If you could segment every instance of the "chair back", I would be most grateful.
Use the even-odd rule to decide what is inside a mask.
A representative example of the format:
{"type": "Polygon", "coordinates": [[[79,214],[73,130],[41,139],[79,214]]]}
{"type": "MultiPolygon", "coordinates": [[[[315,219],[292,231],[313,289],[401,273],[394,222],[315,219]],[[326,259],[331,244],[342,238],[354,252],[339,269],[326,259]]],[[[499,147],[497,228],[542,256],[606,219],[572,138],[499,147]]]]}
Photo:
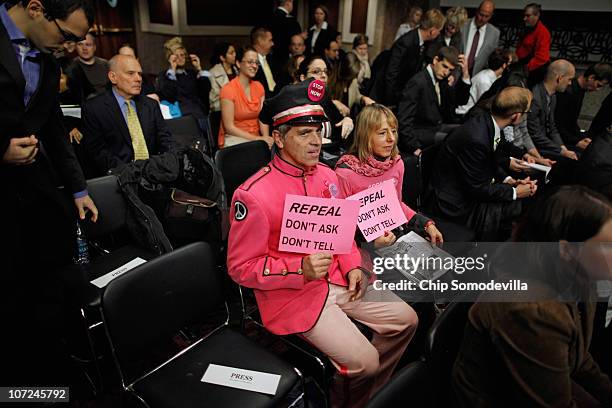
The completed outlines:
{"type": "Polygon", "coordinates": [[[372,398],[365,407],[368,408],[377,408],[398,407],[407,405],[424,408],[432,406],[432,399],[430,375],[427,363],[423,361],[414,361],[403,368],[386,383],[372,398]]]}
{"type": "MultiPolygon", "coordinates": [[[[443,144],[442,143],[439,143],[429,146],[422,150],[421,155],[419,159],[420,179],[420,188],[421,200],[425,199],[424,195],[427,193],[430,183],[437,157],[440,150],[443,144]]],[[[420,204],[423,204],[422,200],[420,204]]]]}
{"type": "Polygon", "coordinates": [[[452,368],[459,352],[461,346],[465,328],[468,318],[468,313],[473,303],[471,302],[457,301],[449,304],[431,327],[427,335],[426,344],[425,358],[433,376],[436,378],[436,389],[438,392],[434,393],[433,398],[436,407],[444,407],[451,406],[451,378],[452,368]]]}
{"type": "Polygon", "coordinates": [[[117,177],[112,175],[91,179],[87,181],[87,189],[99,212],[99,216],[96,223],[89,221],[84,222],[84,226],[88,239],[95,239],[100,238],[117,231],[126,225],[126,221],[128,212],[126,201],[120,189],[117,177]]]}
{"type": "Polygon", "coordinates": [[[230,202],[236,189],[251,176],[271,161],[271,152],[267,144],[263,141],[259,140],[227,147],[217,151],[215,157],[215,162],[223,177],[228,202],[230,202]]]}
{"type": "Polygon", "coordinates": [[[419,158],[411,154],[410,154],[402,158],[404,165],[404,174],[402,183],[402,201],[411,208],[416,210],[419,208],[420,202],[421,186],[420,177],[419,158]]]}
{"type": "Polygon", "coordinates": [[[102,296],[102,308],[105,325],[114,355],[121,372],[123,367],[148,355],[152,347],[163,339],[168,338],[184,327],[199,320],[209,312],[217,310],[224,303],[224,292],[220,277],[216,272],[213,255],[207,243],[196,242],[161,256],[141,265],[110,282],[102,296]]]}
{"type": "Polygon", "coordinates": [[[186,115],[178,118],[168,119],[165,122],[178,145],[183,146],[194,146],[198,140],[203,144],[206,143],[203,133],[198,124],[197,119],[190,115],[186,115]]]}

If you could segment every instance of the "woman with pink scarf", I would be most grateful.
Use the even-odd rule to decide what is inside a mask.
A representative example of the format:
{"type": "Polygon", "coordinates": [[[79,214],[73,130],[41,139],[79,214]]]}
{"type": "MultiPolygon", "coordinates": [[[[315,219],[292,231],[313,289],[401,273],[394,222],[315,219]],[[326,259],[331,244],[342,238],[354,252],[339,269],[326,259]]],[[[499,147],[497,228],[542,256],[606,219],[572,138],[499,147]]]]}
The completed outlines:
{"type": "MultiPolygon", "coordinates": [[[[363,108],[357,119],[353,144],[348,153],[340,158],[336,167],[336,171],[342,192],[346,196],[350,196],[370,187],[388,180],[393,180],[403,210],[408,221],[406,226],[418,233],[426,235],[433,244],[443,243],[443,237],[433,221],[424,215],[417,213],[401,201],[402,197],[402,184],[404,172],[404,165],[397,147],[397,132],[398,122],[391,110],[381,104],[373,104],[363,108]]],[[[373,241],[375,248],[392,245],[397,238],[392,231],[385,231],[384,235],[373,241]]]]}

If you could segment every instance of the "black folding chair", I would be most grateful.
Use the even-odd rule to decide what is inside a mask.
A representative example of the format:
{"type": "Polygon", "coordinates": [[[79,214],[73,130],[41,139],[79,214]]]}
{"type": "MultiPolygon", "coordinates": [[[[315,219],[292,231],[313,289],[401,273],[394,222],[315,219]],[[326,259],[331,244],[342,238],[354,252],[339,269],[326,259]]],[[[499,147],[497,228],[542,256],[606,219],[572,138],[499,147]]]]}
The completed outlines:
{"type": "Polygon", "coordinates": [[[430,379],[429,365],[423,361],[414,361],[403,368],[388,381],[372,398],[365,407],[368,408],[377,408],[398,407],[407,405],[422,408],[432,407],[432,383],[430,379]]]}
{"type": "Polygon", "coordinates": [[[429,370],[436,382],[436,391],[433,395],[433,400],[436,407],[445,407],[452,406],[451,395],[451,375],[452,369],[460,348],[464,334],[466,324],[468,320],[468,313],[473,303],[464,301],[459,299],[447,306],[434,323],[428,332],[425,356],[425,360],[429,366],[429,370]]]}
{"type": "Polygon", "coordinates": [[[215,155],[215,162],[222,174],[225,185],[228,202],[231,202],[235,190],[246,180],[260,169],[269,163],[272,157],[270,149],[264,141],[257,140],[228,147],[218,150],[215,155]]]}
{"type": "MultiPolygon", "coordinates": [[[[474,241],[476,236],[474,231],[467,227],[434,215],[430,216],[436,223],[438,228],[444,236],[446,242],[461,243],[467,243],[461,246],[454,245],[453,255],[459,255],[467,252],[473,248],[472,242],[474,241]]],[[[439,143],[423,149],[418,161],[419,174],[420,180],[419,185],[420,189],[419,194],[419,209],[421,210],[428,191],[433,170],[438,153],[443,144],[439,143]]]]}
{"type": "Polygon", "coordinates": [[[303,397],[303,382],[298,370],[238,332],[228,327],[227,320],[207,335],[154,368],[142,370],[140,363],[150,360],[160,341],[170,338],[182,328],[203,321],[205,316],[227,306],[220,278],[216,272],[213,254],[206,243],[196,242],[161,256],[112,281],[103,295],[102,304],[104,323],[124,391],[135,396],[148,407],[275,407],[281,405],[290,405],[303,397]],[[276,394],[271,395],[206,383],[200,380],[211,364],[281,375],[276,394]]]}
{"type": "Polygon", "coordinates": [[[216,148],[216,138],[213,137],[211,127],[208,119],[201,120],[199,124],[197,119],[190,115],[169,119],[165,121],[177,144],[184,146],[196,147],[205,153],[212,157],[216,148]]]}
{"type": "Polygon", "coordinates": [[[148,260],[157,255],[150,251],[128,244],[120,245],[116,239],[121,233],[126,225],[128,209],[124,198],[120,190],[116,176],[111,175],[88,180],[88,191],[99,211],[99,216],[96,223],[91,222],[89,218],[81,222],[83,229],[88,240],[91,259],[88,264],[71,266],[62,271],[62,277],[73,294],[78,304],[81,319],[83,323],[91,357],[81,359],[94,361],[98,377],[98,388],[103,390],[103,383],[99,363],[99,356],[95,344],[93,331],[102,324],[100,313],[101,296],[105,289],[96,286],[90,282],[109,273],[137,258],[148,260]]]}

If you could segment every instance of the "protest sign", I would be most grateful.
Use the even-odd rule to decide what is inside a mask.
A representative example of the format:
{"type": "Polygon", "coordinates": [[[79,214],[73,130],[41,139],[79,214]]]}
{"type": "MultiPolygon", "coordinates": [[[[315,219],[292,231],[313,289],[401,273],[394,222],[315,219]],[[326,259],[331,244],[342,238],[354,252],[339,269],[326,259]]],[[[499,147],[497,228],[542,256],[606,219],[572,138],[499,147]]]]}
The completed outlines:
{"type": "Polygon", "coordinates": [[[367,242],[369,242],[383,235],[385,231],[389,231],[407,222],[404,212],[402,210],[395,187],[392,180],[388,180],[373,186],[347,198],[349,200],[359,200],[360,206],[357,224],[367,242]]]}
{"type": "Polygon", "coordinates": [[[279,250],[289,252],[304,253],[329,252],[333,254],[345,254],[351,251],[359,208],[359,202],[339,199],[322,198],[294,195],[287,195],[285,201],[282,225],[279,241],[279,250]]]}

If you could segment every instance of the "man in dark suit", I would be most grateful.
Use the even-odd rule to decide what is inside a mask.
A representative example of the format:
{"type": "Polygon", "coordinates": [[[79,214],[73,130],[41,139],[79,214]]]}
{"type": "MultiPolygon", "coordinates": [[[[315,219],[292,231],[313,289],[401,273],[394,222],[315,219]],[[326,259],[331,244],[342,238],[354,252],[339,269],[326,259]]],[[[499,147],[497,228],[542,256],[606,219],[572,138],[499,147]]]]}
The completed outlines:
{"type": "Polygon", "coordinates": [[[83,143],[88,156],[92,158],[98,175],[103,175],[116,166],[136,160],[146,160],[149,156],[166,152],[174,146],[174,141],[163,119],[158,103],[150,98],[140,96],[142,83],[142,70],[138,60],[130,56],[116,55],[110,60],[108,76],[113,88],[87,101],[82,109],[83,131],[83,143]]]}
{"type": "Polygon", "coordinates": [[[0,276],[0,320],[7,329],[0,355],[0,384],[17,386],[70,385],[70,361],[60,338],[64,336],[62,322],[63,289],[57,271],[71,262],[74,250],[77,215],[74,205],[78,210],[80,218],[84,219],[86,210],[92,211],[94,222],[97,217],[97,209],[87,193],[85,180],[68,139],[68,132],[63,126],[58,101],[59,67],[51,52],[62,47],[64,41],[78,41],[85,36],[93,20],[93,10],[89,4],[79,0],[27,0],[8,8],[6,3],[0,6],[0,128],[0,181],[3,189],[0,204],[0,223],[5,244],[0,247],[0,256],[3,264],[0,276]],[[57,187],[64,184],[63,194],[57,187]],[[69,198],[73,194],[74,204],[69,198]]]}
{"type": "Polygon", "coordinates": [[[262,83],[265,90],[265,97],[267,99],[275,95],[279,90],[276,85],[276,82],[279,77],[278,71],[274,62],[270,54],[274,45],[272,32],[268,29],[263,27],[255,27],[251,33],[251,44],[257,53],[260,67],[259,68],[254,79],[262,83]]]}
{"type": "Polygon", "coordinates": [[[295,17],[291,14],[293,10],[293,0],[278,0],[276,5],[278,5],[273,14],[270,26],[275,43],[273,54],[276,66],[283,67],[287,62],[288,58],[287,51],[293,35],[302,35],[302,29],[295,17]]]}
{"type": "Polygon", "coordinates": [[[406,85],[398,107],[399,132],[398,143],[401,152],[405,155],[420,155],[421,149],[442,140],[456,121],[454,113],[456,107],[465,104],[469,98],[470,80],[466,65],[466,59],[453,47],[442,47],[431,64],[411,78],[406,85]],[[453,86],[449,86],[449,80],[453,71],[458,66],[462,66],[462,76],[453,86]]]}
{"type": "Polygon", "coordinates": [[[575,152],[568,149],[565,145],[557,128],[555,119],[556,99],[556,93],[565,91],[571,83],[575,75],[575,67],[567,60],[559,59],[550,64],[547,69],[545,79],[533,88],[533,101],[527,124],[529,133],[538,151],[545,157],[555,160],[560,159],[565,162],[566,159],[577,160],[577,156],[575,152]]]}
{"type": "Polygon", "coordinates": [[[422,69],[424,62],[425,42],[436,39],[439,35],[445,23],[445,17],[439,9],[433,9],[426,12],[419,28],[411,31],[398,38],[393,44],[386,71],[384,104],[389,105],[397,105],[405,85],[414,75],[422,69]]]}
{"type": "Polygon", "coordinates": [[[597,91],[603,88],[610,82],[610,78],[612,74],[612,66],[607,63],[597,63],[588,67],[586,71],[576,78],[564,92],[560,92],[556,94],[557,101],[555,112],[555,119],[561,138],[565,144],[570,150],[584,151],[591,141],[589,137],[584,137],[578,124],[578,120],[584,99],[585,93],[597,91]]]}
{"type": "Polygon", "coordinates": [[[211,88],[211,84],[208,71],[203,70],[200,59],[196,54],[188,54],[181,42],[177,45],[174,45],[167,55],[170,68],[159,74],[157,81],[157,93],[161,100],[166,100],[173,103],[178,102],[183,115],[191,115],[197,119],[202,129],[206,129],[206,125],[203,123],[210,111],[210,103],[209,96],[211,88]]]}
{"type": "Polygon", "coordinates": [[[516,200],[531,196],[536,193],[537,185],[528,178],[518,181],[509,176],[500,168],[496,151],[502,136],[503,128],[510,125],[517,125],[523,120],[531,102],[531,92],[525,88],[509,87],[501,91],[492,103],[491,111],[473,117],[460,127],[451,132],[445,140],[437,157],[433,171],[427,199],[427,206],[433,215],[441,216],[451,221],[465,225],[475,231],[479,240],[490,240],[503,239],[508,237],[497,235],[497,231],[509,232],[512,218],[520,213],[516,200]]]}

